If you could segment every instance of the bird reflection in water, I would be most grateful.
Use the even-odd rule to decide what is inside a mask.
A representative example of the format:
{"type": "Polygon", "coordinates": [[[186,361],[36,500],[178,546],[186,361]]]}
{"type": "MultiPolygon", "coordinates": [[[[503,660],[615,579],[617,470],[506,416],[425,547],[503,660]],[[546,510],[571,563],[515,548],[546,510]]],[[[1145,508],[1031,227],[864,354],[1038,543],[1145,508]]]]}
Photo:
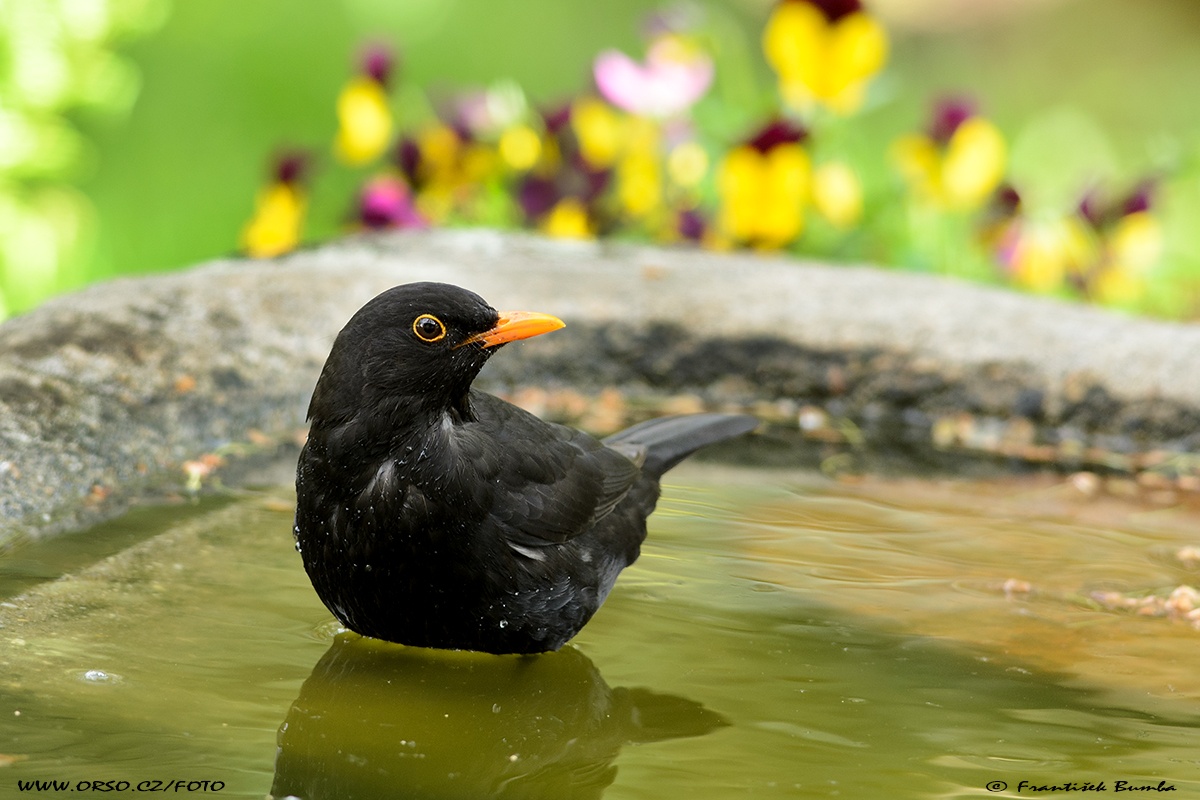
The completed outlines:
{"type": "Polygon", "coordinates": [[[690,700],[637,688],[609,688],[590,659],[574,647],[536,656],[505,656],[403,647],[347,633],[339,635],[308,677],[281,727],[272,796],[296,796],[305,800],[385,798],[599,798],[616,777],[615,761],[622,745],[705,735],[728,724],[722,716],[690,700]]]}

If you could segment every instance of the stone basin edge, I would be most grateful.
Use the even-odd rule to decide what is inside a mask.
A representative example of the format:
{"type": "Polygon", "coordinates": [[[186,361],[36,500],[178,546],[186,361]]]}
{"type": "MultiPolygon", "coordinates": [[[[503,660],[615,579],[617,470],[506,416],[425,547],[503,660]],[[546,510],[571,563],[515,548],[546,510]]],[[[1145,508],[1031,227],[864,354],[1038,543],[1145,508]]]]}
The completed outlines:
{"type": "Polygon", "coordinates": [[[119,513],[140,497],[195,489],[221,460],[270,455],[302,435],[307,400],[333,338],[355,309],[389,285],[435,279],[472,288],[498,308],[551,312],[569,323],[555,334],[509,347],[489,364],[480,382],[554,417],[601,429],[645,410],[745,408],[800,436],[847,444],[837,420],[848,420],[865,445],[908,438],[942,448],[1069,467],[1094,465],[1133,472],[1167,466],[1167,480],[1194,479],[1200,427],[1200,326],[1127,317],[1091,307],[930,276],[857,265],[818,264],[784,257],[598,242],[566,242],[517,233],[467,229],[356,236],[268,261],[223,259],[173,273],[112,280],[63,296],[0,326],[0,544],[81,528],[119,513]],[[588,400],[598,396],[618,410],[604,418],[588,400]]]}

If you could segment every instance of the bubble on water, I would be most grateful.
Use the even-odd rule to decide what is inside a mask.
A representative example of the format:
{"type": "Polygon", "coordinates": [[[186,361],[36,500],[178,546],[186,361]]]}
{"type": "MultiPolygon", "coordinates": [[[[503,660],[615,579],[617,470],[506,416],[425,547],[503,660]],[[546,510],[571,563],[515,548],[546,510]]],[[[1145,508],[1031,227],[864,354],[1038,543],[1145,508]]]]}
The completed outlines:
{"type": "Polygon", "coordinates": [[[98,684],[114,684],[118,683],[122,680],[122,676],[99,669],[89,669],[79,675],[80,679],[87,683],[98,684]]]}

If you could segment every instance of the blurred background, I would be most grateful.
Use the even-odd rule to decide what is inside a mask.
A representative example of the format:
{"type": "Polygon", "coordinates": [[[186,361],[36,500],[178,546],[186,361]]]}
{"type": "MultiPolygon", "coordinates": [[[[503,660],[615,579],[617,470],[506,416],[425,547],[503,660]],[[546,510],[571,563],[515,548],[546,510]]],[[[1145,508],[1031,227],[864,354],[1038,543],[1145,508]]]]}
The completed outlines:
{"type": "MultiPolygon", "coordinates": [[[[110,276],[168,270],[235,253],[259,189],[271,180],[271,155],[291,146],[312,152],[305,242],[324,240],[349,230],[350,198],[369,170],[336,166],[329,150],[338,125],[334,105],[366,43],[383,43],[395,52],[397,80],[389,101],[400,129],[432,116],[438,94],[512,79],[535,107],[562,102],[591,87],[595,55],[613,47],[639,58],[645,49],[643,20],[661,4],[642,0],[610,0],[604,4],[552,0],[59,0],[4,0],[0,13],[0,316],[24,311],[49,296],[110,276]]],[[[1090,184],[1126,188],[1153,178],[1165,242],[1158,270],[1164,286],[1145,307],[1150,312],[1191,319],[1200,311],[1194,287],[1200,268],[1200,172],[1194,163],[1200,151],[1200,3],[1189,0],[869,0],[865,5],[888,32],[891,54],[854,121],[852,140],[866,192],[897,181],[886,154],[898,136],[927,127],[932,103],[946,94],[971,97],[1007,141],[1008,176],[1043,207],[1072,208],[1090,184]]],[[[730,145],[767,117],[776,80],[760,46],[763,27],[776,4],[767,0],[698,0],[715,69],[711,108],[695,116],[730,145]]],[[[903,261],[886,251],[845,247],[832,256],[903,261]]]]}

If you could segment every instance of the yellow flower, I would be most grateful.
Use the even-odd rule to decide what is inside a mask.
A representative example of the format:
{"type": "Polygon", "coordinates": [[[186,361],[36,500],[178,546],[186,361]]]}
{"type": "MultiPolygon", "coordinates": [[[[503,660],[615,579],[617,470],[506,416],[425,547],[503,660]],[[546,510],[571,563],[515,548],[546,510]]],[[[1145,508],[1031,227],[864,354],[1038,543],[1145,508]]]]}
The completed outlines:
{"type": "Polygon", "coordinates": [[[252,257],[272,257],[293,250],[299,242],[307,204],[307,195],[302,182],[307,166],[308,156],[300,151],[278,156],[273,163],[271,183],[258,194],[254,213],[242,231],[241,240],[243,249],[252,257]]]}
{"type": "Polygon", "coordinates": [[[862,188],[857,175],[850,166],[842,162],[831,162],[819,166],[815,171],[813,178],[813,196],[814,206],[821,215],[837,228],[851,228],[861,220],[863,206],[862,188]]]}
{"type": "Polygon", "coordinates": [[[634,152],[625,156],[618,164],[617,173],[618,198],[623,209],[632,217],[645,217],[659,207],[662,196],[662,185],[661,174],[658,162],[651,154],[634,152]]]}
{"type": "Polygon", "coordinates": [[[500,169],[500,159],[495,149],[489,145],[478,142],[470,142],[464,147],[460,161],[462,180],[463,184],[470,187],[472,191],[476,190],[498,173],[500,169]]]}
{"type": "Polygon", "coordinates": [[[1092,288],[1096,299],[1104,303],[1119,305],[1135,303],[1145,292],[1148,274],[1159,261],[1163,250],[1163,233],[1160,221],[1149,211],[1138,211],[1121,217],[1114,225],[1107,242],[1108,262],[1095,278],[1092,288]]]}
{"type": "Polygon", "coordinates": [[[624,131],[620,115],[601,100],[589,97],[576,101],[571,116],[571,124],[577,138],[582,155],[594,168],[610,168],[615,162],[622,148],[624,131]]]}
{"type": "Polygon", "coordinates": [[[1103,269],[1095,278],[1091,287],[1095,299],[1101,303],[1113,305],[1125,305],[1134,303],[1142,297],[1146,288],[1146,280],[1144,276],[1133,272],[1118,265],[1113,265],[1103,269]]]}
{"type": "Polygon", "coordinates": [[[391,138],[393,122],[384,88],[379,82],[368,76],[357,76],[351,80],[338,96],[337,113],[339,124],[335,146],[335,152],[342,161],[351,165],[365,164],[380,156],[387,147],[391,138]]]}
{"type": "Polygon", "coordinates": [[[634,218],[645,218],[663,205],[663,181],[660,151],[660,131],[651,119],[631,117],[626,124],[623,151],[616,165],[616,190],[618,202],[625,213],[634,218]]]}
{"type": "Polygon", "coordinates": [[[763,47],[766,58],[779,77],[781,93],[786,104],[805,112],[815,104],[822,104],[840,114],[853,113],[861,106],[868,83],[882,68],[888,55],[888,38],[882,26],[864,11],[856,0],[782,0],[775,8],[764,30],[763,47]]]}
{"type": "Polygon", "coordinates": [[[541,227],[542,231],[550,236],[558,238],[581,239],[589,239],[595,235],[585,206],[579,199],[572,197],[567,197],[558,202],[542,222],[541,227]]]}
{"type": "Polygon", "coordinates": [[[556,173],[563,165],[563,157],[562,150],[556,137],[551,134],[541,137],[539,157],[532,170],[543,176],[550,176],[556,173]]]}
{"type": "Polygon", "coordinates": [[[400,146],[402,168],[416,191],[416,204],[421,213],[434,223],[444,222],[451,214],[470,208],[480,195],[480,190],[502,171],[502,155],[496,147],[466,137],[456,129],[443,123],[435,123],[423,129],[413,138],[405,139],[400,146]]]}
{"type": "Polygon", "coordinates": [[[671,149],[667,159],[667,172],[673,182],[684,189],[696,189],[708,171],[709,165],[708,155],[704,148],[696,142],[688,141],[677,145],[671,149]]]}
{"type": "Polygon", "coordinates": [[[774,145],[764,152],[750,144],[739,146],[729,153],[720,165],[718,177],[718,190],[721,201],[718,221],[723,232],[738,241],[769,249],[783,247],[797,238],[804,229],[804,207],[808,199],[811,181],[811,165],[807,153],[799,143],[794,141],[774,145]]]}
{"type": "Polygon", "coordinates": [[[941,188],[946,204],[956,208],[975,208],[982,204],[1001,183],[1006,165],[1006,146],[1002,135],[996,127],[986,119],[975,117],[966,121],[955,131],[946,147],[941,166],[941,188]]]}
{"type": "Polygon", "coordinates": [[[456,183],[459,164],[463,143],[458,133],[448,125],[440,123],[427,127],[418,134],[418,145],[422,160],[426,178],[431,183],[456,183]]]}
{"type": "Polygon", "coordinates": [[[1078,218],[1070,217],[1055,221],[1045,222],[1025,221],[1018,229],[1008,260],[1014,279],[1019,285],[1037,292],[1051,292],[1061,288],[1068,276],[1077,275],[1095,258],[1095,243],[1078,218]]]}
{"type": "Polygon", "coordinates": [[[1120,217],[1109,237],[1109,248],[1112,260],[1116,263],[1135,273],[1145,273],[1155,266],[1162,257],[1164,238],[1161,222],[1150,211],[1140,211],[1120,217]]]}
{"type": "Polygon", "coordinates": [[[276,182],[262,191],[257,198],[255,213],[242,233],[242,245],[248,255],[255,258],[273,257],[287,252],[297,247],[306,207],[306,201],[303,191],[292,183],[276,182]]]}
{"type": "Polygon", "coordinates": [[[455,206],[455,196],[448,186],[436,184],[430,184],[418,193],[415,200],[415,205],[419,213],[436,225],[444,223],[453,211],[455,206]]]}
{"type": "Polygon", "coordinates": [[[988,199],[1001,183],[1006,168],[1007,148],[1002,134],[991,122],[966,110],[962,103],[939,107],[931,134],[912,134],[899,138],[892,147],[892,157],[901,173],[918,196],[940,207],[960,211],[977,209],[988,199]]]}
{"type": "Polygon", "coordinates": [[[500,156],[509,168],[518,171],[530,170],[537,162],[542,152],[541,136],[529,126],[522,123],[509,128],[502,134],[498,144],[500,156]]]}

